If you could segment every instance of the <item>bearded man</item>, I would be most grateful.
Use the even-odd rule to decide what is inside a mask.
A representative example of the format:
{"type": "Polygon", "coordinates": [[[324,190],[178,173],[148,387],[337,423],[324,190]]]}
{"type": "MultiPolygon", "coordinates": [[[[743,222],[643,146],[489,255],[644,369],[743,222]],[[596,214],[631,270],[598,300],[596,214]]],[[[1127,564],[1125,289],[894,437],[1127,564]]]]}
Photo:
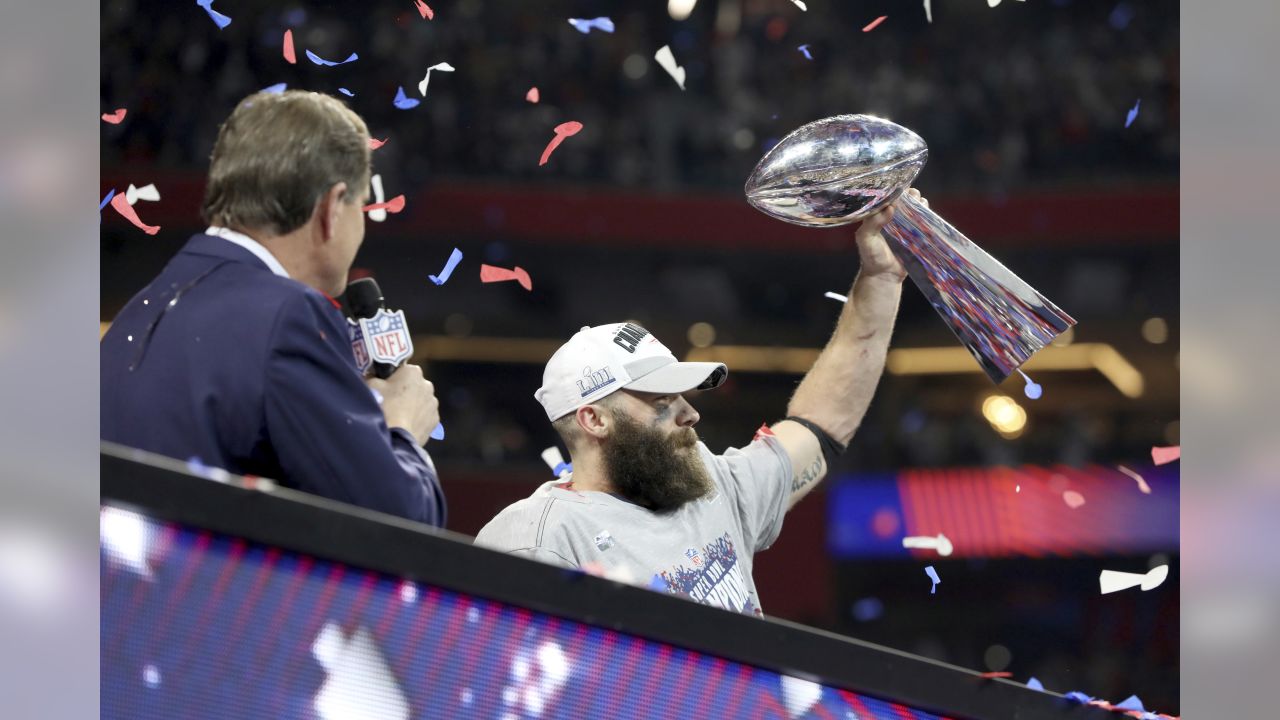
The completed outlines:
{"type": "Polygon", "coordinates": [[[476,544],[556,565],[594,571],[737,612],[762,615],[751,571],[754,553],[770,547],[780,533],[784,515],[824,477],[832,460],[846,448],[866,411],[882,373],[905,272],[879,232],[894,214],[892,205],[863,221],[856,234],[861,265],[833,335],[793,395],[785,419],[758,431],[751,444],[715,455],[699,440],[694,428],[700,417],[682,393],[715,388],[724,382],[728,369],[721,363],[681,362],[647,330],[630,322],[583,328],[552,355],[545,368],[543,386],[534,394],[570,451],[573,472],[566,479],[547,482],[527,498],[504,509],[479,532],[476,544]]]}

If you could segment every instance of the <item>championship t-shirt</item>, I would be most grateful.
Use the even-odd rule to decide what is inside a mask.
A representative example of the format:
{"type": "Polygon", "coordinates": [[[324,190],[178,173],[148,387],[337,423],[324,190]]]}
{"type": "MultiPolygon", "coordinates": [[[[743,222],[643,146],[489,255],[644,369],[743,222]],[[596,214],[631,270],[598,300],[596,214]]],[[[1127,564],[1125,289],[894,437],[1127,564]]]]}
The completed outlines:
{"type": "Polygon", "coordinates": [[[752,575],[753,553],[768,548],[779,535],[787,507],[792,473],[789,457],[774,436],[762,434],[744,448],[732,448],[716,456],[700,441],[696,447],[715,485],[712,494],[662,515],[608,493],[572,489],[571,480],[552,480],[540,486],[530,497],[508,506],[483,528],[475,540],[478,545],[564,567],[581,568],[594,563],[608,577],[680,595],[705,604],[754,615],[763,614],[752,575]]]}

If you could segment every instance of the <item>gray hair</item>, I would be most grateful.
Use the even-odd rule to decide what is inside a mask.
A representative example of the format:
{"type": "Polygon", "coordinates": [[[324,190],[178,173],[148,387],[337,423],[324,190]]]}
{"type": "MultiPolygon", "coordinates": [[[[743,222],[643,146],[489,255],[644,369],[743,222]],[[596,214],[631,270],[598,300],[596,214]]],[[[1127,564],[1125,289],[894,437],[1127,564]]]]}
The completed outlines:
{"type": "Polygon", "coordinates": [[[206,223],[244,230],[262,230],[279,236],[297,229],[309,220],[319,199],[340,181],[348,185],[345,202],[359,202],[369,181],[370,167],[369,131],[362,118],[335,97],[315,92],[293,90],[280,93],[259,92],[242,100],[221,127],[211,157],[208,182],[201,212],[206,223]]]}

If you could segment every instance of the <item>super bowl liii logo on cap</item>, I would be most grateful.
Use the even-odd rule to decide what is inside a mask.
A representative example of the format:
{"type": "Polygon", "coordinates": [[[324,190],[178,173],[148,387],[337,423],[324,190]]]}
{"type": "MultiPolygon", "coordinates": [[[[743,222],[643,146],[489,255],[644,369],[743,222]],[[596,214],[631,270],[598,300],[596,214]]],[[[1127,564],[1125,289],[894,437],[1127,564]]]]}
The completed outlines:
{"type": "Polygon", "coordinates": [[[648,331],[642,327],[632,323],[626,323],[623,327],[618,330],[613,339],[613,342],[625,350],[630,353],[634,353],[639,343],[645,336],[649,335],[648,331]]]}
{"type": "Polygon", "coordinates": [[[577,381],[577,385],[580,391],[580,397],[586,397],[600,388],[615,382],[615,379],[607,367],[597,371],[593,371],[589,366],[583,370],[583,378],[577,381]]]}

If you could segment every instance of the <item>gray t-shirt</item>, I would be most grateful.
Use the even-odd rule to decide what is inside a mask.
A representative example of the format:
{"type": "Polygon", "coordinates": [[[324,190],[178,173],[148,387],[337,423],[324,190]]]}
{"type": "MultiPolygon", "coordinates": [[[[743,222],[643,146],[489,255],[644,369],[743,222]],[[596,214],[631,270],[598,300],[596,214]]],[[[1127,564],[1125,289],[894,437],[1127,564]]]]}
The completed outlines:
{"type": "Polygon", "coordinates": [[[715,485],[714,493],[663,516],[608,493],[572,490],[569,481],[554,480],[543,484],[531,496],[504,509],[479,532],[475,544],[565,567],[600,566],[607,576],[687,597],[698,602],[748,614],[762,615],[752,572],[753,553],[770,547],[781,531],[793,477],[789,457],[775,437],[761,434],[746,447],[715,455],[700,441],[697,449],[715,485]]]}

